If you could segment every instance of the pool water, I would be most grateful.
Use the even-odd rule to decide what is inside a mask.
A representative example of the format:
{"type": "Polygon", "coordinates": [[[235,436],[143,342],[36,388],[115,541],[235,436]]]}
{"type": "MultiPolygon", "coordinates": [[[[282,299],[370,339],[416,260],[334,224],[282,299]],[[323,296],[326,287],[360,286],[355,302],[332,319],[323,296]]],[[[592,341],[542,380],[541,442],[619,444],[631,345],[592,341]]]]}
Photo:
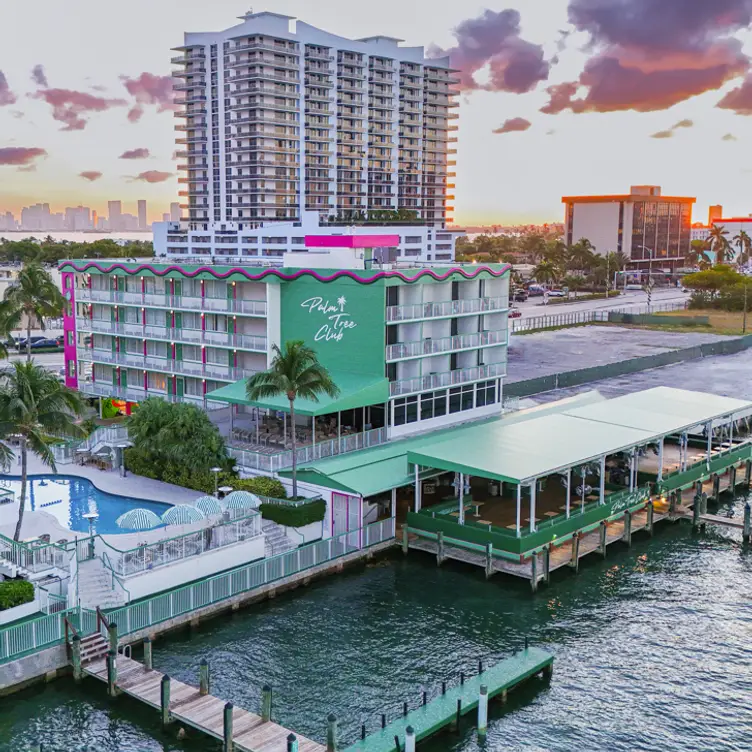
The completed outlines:
{"type": "MultiPolygon", "coordinates": [[[[82,515],[95,511],[99,516],[94,525],[95,532],[102,534],[120,533],[125,532],[116,525],[116,521],[119,516],[133,508],[142,508],[149,509],[160,516],[172,505],[108,493],[100,490],[87,479],[72,476],[52,475],[30,475],[27,493],[27,510],[46,512],[56,517],[60,524],[75,532],[88,533],[89,527],[88,522],[82,515]]],[[[15,492],[16,498],[20,497],[21,482],[19,477],[6,477],[0,479],[1,486],[15,492]]]]}

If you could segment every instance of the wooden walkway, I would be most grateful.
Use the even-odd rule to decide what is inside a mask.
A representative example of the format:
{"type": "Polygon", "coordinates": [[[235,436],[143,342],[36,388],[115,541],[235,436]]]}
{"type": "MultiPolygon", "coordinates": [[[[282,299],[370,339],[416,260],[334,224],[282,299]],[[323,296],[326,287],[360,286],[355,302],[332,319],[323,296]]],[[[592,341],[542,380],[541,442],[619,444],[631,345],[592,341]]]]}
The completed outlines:
{"type": "Polygon", "coordinates": [[[542,672],[550,674],[553,668],[553,656],[545,651],[534,647],[529,647],[476,675],[465,679],[464,683],[454,686],[428,703],[409,712],[366,738],[346,748],[345,752],[394,752],[398,750],[395,738],[400,742],[400,750],[405,750],[405,733],[408,726],[414,728],[416,741],[427,738],[455,721],[459,700],[461,716],[477,709],[481,684],[487,687],[489,699],[499,695],[506,696],[506,692],[533,676],[542,672]]]}
{"type": "MultiPolygon", "coordinates": [[[[224,739],[224,709],[227,702],[211,695],[201,695],[196,687],[170,679],[170,715],[173,720],[198,730],[220,740],[224,739]]],[[[260,716],[235,706],[233,710],[233,742],[236,749],[248,752],[287,752],[287,737],[294,732],[271,721],[264,722],[260,716]]],[[[117,689],[157,710],[161,710],[161,688],[163,673],[147,669],[143,664],[119,654],[117,658],[117,689]]],[[[83,666],[84,673],[104,682],[108,682],[106,659],[99,659],[83,666]]],[[[299,752],[325,752],[324,746],[297,734],[299,752]]]]}

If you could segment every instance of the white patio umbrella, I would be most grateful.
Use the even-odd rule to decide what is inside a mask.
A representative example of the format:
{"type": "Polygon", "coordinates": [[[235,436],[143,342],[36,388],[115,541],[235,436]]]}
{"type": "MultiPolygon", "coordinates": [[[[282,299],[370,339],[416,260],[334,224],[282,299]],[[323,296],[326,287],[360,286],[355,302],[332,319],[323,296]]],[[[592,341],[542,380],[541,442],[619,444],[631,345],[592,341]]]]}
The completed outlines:
{"type": "Polygon", "coordinates": [[[198,499],[195,503],[196,508],[202,512],[206,517],[214,515],[218,515],[222,514],[222,508],[218,500],[212,496],[205,496],[198,499]]]}
{"type": "Polygon", "coordinates": [[[171,507],[163,514],[161,519],[164,524],[172,525],[191,524],[205,519],[204,513],[192,505],[182,504],[171,507]]]}
{"type": "Polygon", "coordinates": [[[115,524],[122,529],[139,531],[151,529],[162,524],[162,521],[158,515],[149,509],[140,508],[132,509],[118,517],[115,524]]]}
{"type": "Polygon", "coordinates": [[[223,501],[226,509],[238,510],[255,509],[261,505],[261,501],[258,496],[246,491],[232,491],[223,501]]]}

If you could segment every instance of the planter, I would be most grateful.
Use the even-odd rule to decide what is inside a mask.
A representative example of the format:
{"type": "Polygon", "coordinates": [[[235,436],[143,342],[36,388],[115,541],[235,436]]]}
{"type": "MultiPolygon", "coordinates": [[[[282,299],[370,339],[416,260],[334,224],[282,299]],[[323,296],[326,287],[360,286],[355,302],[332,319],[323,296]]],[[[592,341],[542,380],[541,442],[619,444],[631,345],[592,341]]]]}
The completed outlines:
{"type": "Polygon", "coordinates": [[[5,625],[18,620],[24,619],[40,612],[42,608],[39,601],[36,597],[34,600],[24,604],[0,611],[0,625],[5,625]]]}

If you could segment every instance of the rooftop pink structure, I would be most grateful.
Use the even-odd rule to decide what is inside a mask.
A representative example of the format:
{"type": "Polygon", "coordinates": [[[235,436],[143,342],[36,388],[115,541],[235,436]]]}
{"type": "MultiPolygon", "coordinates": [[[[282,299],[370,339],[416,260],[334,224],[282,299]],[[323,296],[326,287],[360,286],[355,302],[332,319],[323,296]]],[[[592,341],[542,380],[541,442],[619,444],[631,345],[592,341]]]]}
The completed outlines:
{"type": "Polygon", "coordinates": [[[305,235],[305,247],[320,248],[363,248],[396,247],[400,245],[400,236],[388,234],[372,235],[305,235]]]}

